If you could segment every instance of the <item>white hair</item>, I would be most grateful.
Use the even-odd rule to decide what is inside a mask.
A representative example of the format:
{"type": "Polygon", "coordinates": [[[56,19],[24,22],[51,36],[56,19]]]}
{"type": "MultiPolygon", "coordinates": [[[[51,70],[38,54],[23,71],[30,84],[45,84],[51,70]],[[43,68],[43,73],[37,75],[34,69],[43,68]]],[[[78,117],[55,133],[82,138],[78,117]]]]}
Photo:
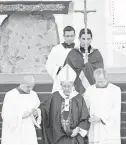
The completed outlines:
{"type": "Polygon", "coordinates": [[[104,78],[107,78],[107,71],[106,70],[102,68],[97,68],[99,69],[94,70],[93,74],[94,78],[98,78],[99,77],[104,76],[104,78]]]}

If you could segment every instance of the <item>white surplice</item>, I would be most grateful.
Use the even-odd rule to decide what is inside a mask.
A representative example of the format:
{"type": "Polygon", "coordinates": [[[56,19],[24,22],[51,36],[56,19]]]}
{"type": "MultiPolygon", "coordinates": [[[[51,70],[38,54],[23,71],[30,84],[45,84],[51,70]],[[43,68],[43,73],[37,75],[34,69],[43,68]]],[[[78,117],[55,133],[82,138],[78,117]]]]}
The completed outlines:
{"type": "MultiPolygon", "coordinates": [[[[18,90],[16,89],[14,89],[6,93],[5,98],[3,103],[2,114],[3,123],[2,128],[2,144],[38,144],[37,141],[37,137],[35,128],[35,124],[39,126],[38,122],[33,118],[33,115],[29,116],[28,118],[22,119],[23,115],[23,114],[25,111],[29,111],[31,112],[33,108],[36,109],[38,109],[39,115],[40,115],[40,111],[38,108],[40,105],[40,101],[36,93],[37,92],[31,91],[30,94],[20,94],[18,90]]],[[[38,118],[40,121],[41,116],[40,116],[38,118]]]]}
{"type": "Polygon", "coordinates": [[[120,88],[110,83],[109,83],[107,87],[108,88],[96,88],[96,85],[91,85],[93,86],[88,87],[84,95],[84,98],[86,102],[90,112],[90,115],[95,115],[99,117],[102,121],[95,123],[91,123],[90,129],[89,132],[89,143],[108,144],[119,144],[121,143],[120,138],[120,125],[121,107],[121,92],[120,88]]]}
{"type": "Polygon", "coordinates": [[[59,80],[57,78],[57,73],[60,67],[61,68],[62,68],[66,59],[66,58],[68,54],[71,50],[71,48],[64,48],[62,44],[60,44],[58,45],[54,47],[53,47],[48,57],[48,59],[45,66],[47,71],[53,80],[54,81],[53,86],[52,92],[58,91],[60,87],[59,80]]]}

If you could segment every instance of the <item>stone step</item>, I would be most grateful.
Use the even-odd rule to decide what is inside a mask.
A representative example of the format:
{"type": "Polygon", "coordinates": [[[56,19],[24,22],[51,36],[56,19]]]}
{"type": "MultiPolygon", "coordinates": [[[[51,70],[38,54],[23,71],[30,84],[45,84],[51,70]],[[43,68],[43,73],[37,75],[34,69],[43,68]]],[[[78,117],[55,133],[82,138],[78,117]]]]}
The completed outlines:
{"type": "MultiPolygon", "coordinates": [[[[124,121],[121,121],[121,129],[126,129],[126,121],[124,124],[124,121]]],[[[126,137],[126,134],[125,135],[126,137]]]]}
{"type": "Polygon", "coordinates": [[[126,137],[121,137],[121,144],[126,144],[126,137]]]}
{"type": "MultiPolygon", "coordinates": [[[[52,83],[46,83],[42,84],[43,83],[39,84],[36,84],[34,88],[35,91],[38,92],[51,92],[52,88],[52,83]]],[[[19,84],[13,84],[9,83],[11,84],[0,84],[0,92],[5,92],[9,91],[14,88],[19,86],[19,84]]],[[[126,83],[113,83],[116,85],[120,87],[122,91],[126,91],[126,83]]]]}
{"type": "Polygon", "coordinates": [[[121,119],[122,121],[126,121],[126,112],[122,112],[121,115],[121,119]]]}
{"type": "Polygon", "coordinates": [[[126,129],[126,121],[121,121],[121,129],[126,129]]]}
{"type": "Polygon", "coordinates": [[[126,91],[126,82],[122,83],[112,83],[120,87],[121,89],[121,91],[126,91]]]}
{"type": "MultiPolygon", "coordinates": [[[[48,83],[43,83],[45,84],[36,84],[34,88],[35,91],[38,92],[51,92],[52,88],[52,84],[48,83]]],[[[14,88],[18,87],[20,85],[18,84],[0,84],[0,92],[7,92],[14,88]]]]}
{"type": "Polygon", "coordinates": [[[121,97],[121,101],[124,102],[126,102],[126,91],[122,91],[121,97]]]}
{"type": "MultiPolygon", "coordinates": [[[[51,94],[51,92],[37,92],[38,95],[41,101],[43,98],[44,100],[50,96],[51,94]]],[[[121,97],[122,102],[124,102],[125,104],[126,100],[126,91],[122,91],[122,96],[121,94],[122,99],[121,97]]],[[[3,100],[5,96],[5,93],[7,92],[0,92],[0,103],[4,101],[3,100]]]]}
{"type": "Polygon", "coordinates": [[[121,137],[126,137],[126,129],[121,129],[121,137]]]}
{"type": "Polygon", "coordinates": [[[122,102],[121,105],[121,112],[126,112],[126,102],[122,102]]]}

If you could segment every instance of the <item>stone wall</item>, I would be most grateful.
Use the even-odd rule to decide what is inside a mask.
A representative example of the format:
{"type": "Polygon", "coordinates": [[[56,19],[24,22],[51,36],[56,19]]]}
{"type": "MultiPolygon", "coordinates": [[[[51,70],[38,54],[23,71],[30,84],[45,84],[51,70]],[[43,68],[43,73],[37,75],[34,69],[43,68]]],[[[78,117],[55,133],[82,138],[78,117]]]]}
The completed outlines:
{"type": "Polygon", "coordinates": [[[47,59],[47,57],[53,46],[58,44],[59,43],[59,39],[57,27],[54,16],[52,15],[34,15],[26,14],[22,15],[18,14],[13,14],[9,16],[3,21],[3,22],[0,27],[0,72],[3,73],[30,73],[34,74],[46,72],[45,67],[45,63],[47,59]]]}

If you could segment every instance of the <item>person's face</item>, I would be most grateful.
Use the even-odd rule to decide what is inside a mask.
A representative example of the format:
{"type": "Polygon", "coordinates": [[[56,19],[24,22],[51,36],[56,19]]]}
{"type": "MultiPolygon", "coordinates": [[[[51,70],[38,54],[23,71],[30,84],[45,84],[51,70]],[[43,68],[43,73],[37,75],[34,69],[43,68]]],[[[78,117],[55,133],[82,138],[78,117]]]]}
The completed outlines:
{"type": "Polygon", "coordinates": [[[73,88],[73,82],[61,82],[61,86],[64,94],[68,96],[69,96],[73,88]]]}
{"type": "Polygon", "coordinates": [[[29,93],[34,87],[34,84],[24,84],[24,91],[29,93]]]}
{"type": "Polygon", "coordinates": [[[104,86],[105,82],[107,81],[105,77],[103,76],[105,75],[103,75],[95,77],[96,83],[98,86],[104,86]]]}
{"type": "MultiPolygon", "coordinates": [[[[80,41],[80,45],[83,47],[85,47],[86,41],[86,35],[84,34],[83,33],[79,39],[80,41]]],[[[91,43],[92,39],[90,34],[87,34],[87,48],[91,43]]]]}
{"type": "Polygon", "coordinates": [[[74,42],[75,38],[75,34],[74,31],[65,31],[64,35],[64,39],[66,43],[70,44],[74,42]]]}

